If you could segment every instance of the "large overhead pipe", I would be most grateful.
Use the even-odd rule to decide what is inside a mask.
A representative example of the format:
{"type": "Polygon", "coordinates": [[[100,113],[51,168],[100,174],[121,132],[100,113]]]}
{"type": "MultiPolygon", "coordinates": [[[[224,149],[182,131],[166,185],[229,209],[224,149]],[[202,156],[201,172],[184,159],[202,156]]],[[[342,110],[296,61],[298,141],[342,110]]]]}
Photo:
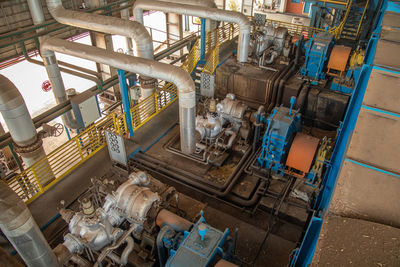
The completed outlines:
{"type": "Polygon", "coordinates": [[[26,205],[9,186],[0,180],[0,226],[1,230],[19,254],[28,267],[41,267],[45,266],[54,267],[59,266],[57,259],[32,216],[32,215],[26,205]]]}
{"type": "MultiPolygon", "coordinates": [[[[216,4],[215,4],[214,0],[160,0],[166,2],[179,4],[190,5],[206,7],[213,8],[217,8],[216,4]]],[[[212,24],[210,19],[207,19],[206,22],[206,32],[212,31],[215,30],[216,25],[214,25],[212,24]]]]}
{"type": "MultiPolygon", "coordinates": [[[[132,39],[135,41],[137,50],[137,56],[148,59],[154,59],[154,55],[152,39],[146,28],[141,24],[137,22],[119,18],[71,10],[65,9],[62,4],[62,0],[46,0],[47,6],[50,13],[59,23],[76,27],[109,34],[114,34],[124,36],[132,39]]],[[[141,76],[142,97],[146,98],[152,94],[156,88],[157,84],[157,80],[141,76]]],[[[123,16],[127,16],[125,12],[123,16]]]]}
{"type": "MultiPolygon", "coordinates": [[[[45,54],[41,54],[53,91],[57,104],[65,102],[68,99],[66,93],[65,88],[57,61],[54,54],[50,51],[45,54]]],[[[40,1],[38,0],[27,0],[28,4],[34,25],[45,23],[45,19],[40,1]]],[[[75,129],[79,128],[73,116],[71,111],[69,111],[62,115],[63,124],[70,128],[75,129]]],[[[40,36],[39,41],[42,42],[44,38],[40,36]]],[[[44,28],[40,29],[44,31],[44,28]]]]}
{"type": "MultiPolygon", "coordinates": [[[[11,137],[15,144],[15,149],[21,156],[26,166],[28,167],[32,165],[42,158],[46,157],[42,144],[42,140],[37,136],[37,132],[23,98],[17,88],[9,79],[2,75],[0,75],[0,111],[10,132],[11,137]]],[[[50,168],[47,161],[43,161],[42,165],[43,169],[49,170],[50,168]]]]}
{"type": "Polygon", "coordinates": [[[240,29],[237,58],[239,62],[246,62],[248,57],[251,25],[250,22],[244,14],[238,12],[221,10],[220,9],[191,5],[171,3],[167,2],[152,0],[137,0],[134,5],[134,12],[135,20],[143,24],[143,10],[155,10],[170,13],[174,13],[194,16],[219,21],[229,22],[238,24],[240,29]]]}
{"type": "Polygon", "coordinates": [[[177,86],[179,93],[179,109],[181,149],[183,153],[190,154],[194,152],[195,148],[195,85],[190,75],[184,70],[178,67],[151,60],[130,56],[114,52],[110,52],[103,49],[86,45],[71,42],[56,38],[51,38],[42,43],[42,52],[53,51],[109,65],[116,68],[128,71],[149,77],[170,82],[177,86]]]}

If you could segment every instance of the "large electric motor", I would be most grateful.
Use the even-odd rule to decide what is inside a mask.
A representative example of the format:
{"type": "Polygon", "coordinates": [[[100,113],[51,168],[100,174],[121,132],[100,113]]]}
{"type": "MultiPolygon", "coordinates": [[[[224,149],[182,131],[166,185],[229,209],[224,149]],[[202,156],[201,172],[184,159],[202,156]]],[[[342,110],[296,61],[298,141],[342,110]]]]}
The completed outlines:
{"type": "Polygon", "coordinates": [[[287,108],[282,106],[274,108],[272,112],[264,121],[266,124],[266,129],[262,141],[262,146],[260,154],[257,159],[259,165],[265,168],[270,169],[277,174],[281,176],[288,174],[301,178],[308,178],[313,181],[315,175],[310,171],[314,161],[319,144],[319,139],[300,132],[301,128],[301,115],[298,110],[293,110],[293,106],[295,102],[295,98],[291,97],[291,107],[287,108]]]}

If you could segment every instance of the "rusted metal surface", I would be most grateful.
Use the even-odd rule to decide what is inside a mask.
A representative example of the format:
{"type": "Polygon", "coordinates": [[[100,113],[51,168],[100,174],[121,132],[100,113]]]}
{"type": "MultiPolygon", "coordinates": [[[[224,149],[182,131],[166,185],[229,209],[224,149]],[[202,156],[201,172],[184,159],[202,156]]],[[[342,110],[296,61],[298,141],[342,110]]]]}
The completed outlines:
{"type": "Polygon", "coordinates": [[[255,66],[248,64],[243,65],[236,63],[234,60],[230,59],[216,70],[216,94],[219,96],[224,96],[228,93],[232,93],[236,95],[237,98],[243,101],[248,101],[255,104],[255,108],[260,104],[264,105],[269,104],[269,100],[271,92],[268,86],[268,81],[276,72],[273,71],[263,70],[255,66]]]}
{"type": "Polygon", "coordinates": [[[177,231],[188,231],[192,225],[193,224],[189,221],[165,209],[162,209],[158,214],[156,218],[156,224],[160,227],[165,226],[163,225],[168,225],[177,231]]]}
{"type": "Polygon", "coordinates": [[[328,69],[327,73],[331,75],[332,76],[342,76],[343,73],[346,69],[347,64],[351,51],[351,47],[346,46],[342,45],[335,45],[332,50],[328,64],[328,69]]]}
{"type": "Polygon", "coordinates": [[[238,265],[231,263],[222,259],[220,260],[216,263],[215,267],[238,267],[238,265]]]}
{"type": "Polygon", "coordinates": [[[288,168],[288,173],[289,173],[298,177],[304,177],[306,173],[308,173],[310,169],[314,159],[315,154],[317,150],[319,142],[319,139],[302,133],[297,133],[294,139],[287,158],[286,164],[288,168]]]}

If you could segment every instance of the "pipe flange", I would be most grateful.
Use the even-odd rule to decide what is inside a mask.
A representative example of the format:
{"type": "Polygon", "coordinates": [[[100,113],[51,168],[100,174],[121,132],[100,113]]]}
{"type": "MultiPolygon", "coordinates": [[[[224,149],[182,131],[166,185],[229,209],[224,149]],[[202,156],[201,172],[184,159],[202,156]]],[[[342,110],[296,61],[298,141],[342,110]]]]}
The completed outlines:
{"type": "Polygon", "coordinates": [[[14,142],[13,141],[13,146],[15,151],[20,154],[26,154],[31,153],[36,151],[42,147],[43,142],[41,138],[37,138],[36,141],[31,144],[22,146],[19,145],[14,142]]]}
{"type": "Polygon", "coordinates": [[[155,87],[157,83],[157,79],[145,77],[140,76],[139,78],[140,84],[142,88],[153,88],[155,87]]]}

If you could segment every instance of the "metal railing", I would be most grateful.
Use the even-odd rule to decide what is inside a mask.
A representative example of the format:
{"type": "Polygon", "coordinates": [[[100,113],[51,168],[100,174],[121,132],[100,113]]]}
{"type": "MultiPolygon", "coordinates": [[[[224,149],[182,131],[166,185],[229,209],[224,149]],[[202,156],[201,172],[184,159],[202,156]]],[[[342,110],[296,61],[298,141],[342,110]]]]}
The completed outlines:
{"type": "Polygon", "coordinates": [[[45,192],[56,183],[99,151],[106,146],[106,141],[104,131],[109,130],[113,131],[119,134],[127,133],[127,129],[123,115],[117,116],[114,112],[98,121],[81,133],[71,139],[39,161],[19,174],[6,181],[9,186],[26,202],[30,202],[45,192]]]}
{"type": "Polygon", "coordinates": [[[131,114],[133,129],[134,132],[138,129],[175,101],[178,97],[177,89],[175,85],[170,83],[168,83],[152,95],[148,97],[131,108],[131,114]]]}
{"type": "Polygon", "coordinates": [[[335,38],[339,39],[341,35],[345,24],[350,13],[351,8],[353,0],[349,0],[351,1],[346,2],[346,12],[344,17],[342,21],[336,26],[327,31],[335,36],[335,38]]]}
{"type": "Polygon", "coordinates": [[[213,74],[217,67],[219,63],[219,50],[220,46],[221,45],[217,44],[209,56],[206,63],[203,68],[202,72],[208,73],[209,74],[213,74]]]}
{"type": "Polygon", "coordinates": [[[356,40],[358,40],[359,37],[361,32],[361,27],[364,21],[369,4],[370,0],[367,0],[365,5],[364,8],[361,19],[360,20],[357,30],[356,36],[356,40]]]}
{"type": "Polygon", "coordinates": [[[348,3],[348,1],[332,0],[318,0],[318,2],[321,2],[325,4],[327,3],[331,4],[342,5],[347,5],[348,3]]]}
{"type": "Polygon", "coordinates": [[[302,25],[294,24],[289,22],[285,22],[276,20],[267,19],[265,24],[266,26],[271,25],[274,27],[284,27],[288,29],[288,32],[292,35],[303,35],[305,39],[306,38],[311,38],[314,34],[325,31],[324,29],[316,28],[302,25]]]}
{"type": "Polygon", "coordinates": [[[229,23],[213,31],[207,33],[206,36],[205,49],[205,53],[206,55],[212,52],[216,45],[221,45],[226,42],[233,39],[234,38],[239,35],[239,27],[235,24],[229,23]]]}
{"type": "MultiPolygon", "coordinates": [[[[131,109],[131,116],[132,120],[133,130],[134,131],[138,129],[171,104],[178,98],[178,92],[177,87],[171,83],[167,83],[159,89],[152,95],[141,101],[135,105],[131,109]]],[[[197,64],[200,59],[200,39],[197,40],[188,55],[185,62],[181,67],[187,71],[188,73],[192,73],[197,64]]]]}

